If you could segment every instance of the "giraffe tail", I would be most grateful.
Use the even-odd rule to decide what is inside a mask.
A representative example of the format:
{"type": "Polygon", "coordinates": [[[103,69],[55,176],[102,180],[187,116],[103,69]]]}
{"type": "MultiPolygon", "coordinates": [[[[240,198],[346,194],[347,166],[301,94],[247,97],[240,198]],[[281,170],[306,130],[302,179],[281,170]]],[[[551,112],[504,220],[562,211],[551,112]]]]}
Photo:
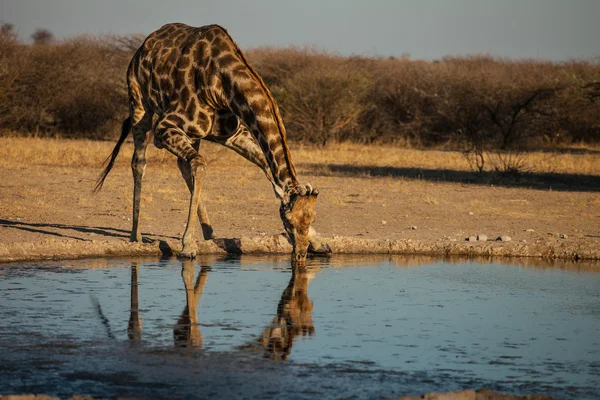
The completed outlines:
{"type": "Polygon", "coordinates": [[[116,158],[119,152],[122,145],[129,134],[132,128],[132,124],[131,115],[123,121],[121,135],[118,140],[112,152],[106,159],[103,164],[104,166],[106,163],[106,166],[98,178],[94,190],[94,195],[100,191],[107,176],[113,167],[116,158]]]}

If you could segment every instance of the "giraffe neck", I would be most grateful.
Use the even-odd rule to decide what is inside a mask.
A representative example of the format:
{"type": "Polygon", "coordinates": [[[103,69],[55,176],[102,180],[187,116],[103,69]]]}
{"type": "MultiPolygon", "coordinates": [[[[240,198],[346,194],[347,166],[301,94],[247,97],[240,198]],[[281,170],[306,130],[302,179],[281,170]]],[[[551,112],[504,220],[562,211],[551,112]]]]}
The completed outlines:
{"type": "Polygon", "coordinates": [[[291,188],[298,184],[295,168],[293,164],[287,143],[286,132],[278,112],[276,104],[272,103],[274,111],[265,111],[261,110],[256,113],[256,126],[250,128],[258,142],[268,163],[275,183],[284,194],[291,188]]]}
{"type": "MultiPolygon", "coordinates": [[[[284,194],[291,188],[298,184],[295,169],[288,146],[286,131],[278,107],[265,83],[248,62],[243,53],[223,28],[223,32],[231,46],[217,57],[222,73],[222,86],[231,109],[247,126],[262,150],[270,169],[274,183],[275,191],[284,194]]],[[[283,200],[287,196],[281,196],[283,200]]]]}
{"type": "Polygon", "coordinates": [[[275,185],[284,193],[290,188],[298,184],[294,167],[287,143],[287,137],[285,129],[280,117],[278,108],[266,87],[253,84],[244,85],[244,80],[241,84],[234,85],[234,107],[255,138],[262,151],[269,166],[275,185]]]}

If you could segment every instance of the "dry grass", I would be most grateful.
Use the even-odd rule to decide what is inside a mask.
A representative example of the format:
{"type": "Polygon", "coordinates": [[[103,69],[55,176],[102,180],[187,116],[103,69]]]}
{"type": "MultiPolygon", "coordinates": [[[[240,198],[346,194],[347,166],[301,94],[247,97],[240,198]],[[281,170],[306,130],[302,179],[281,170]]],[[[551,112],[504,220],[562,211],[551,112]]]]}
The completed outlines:
{"type": "MultiPolygon", "coordinates": [[[[247,51],[248,58],[269,87],[282,112],[290,138],[299,142],[324,145],[336,142],[373,143],[405,143],[429,147],[450,143],[457,147],[464,145],[484,145],[485,149],[512,148],[543,144],[550,145],[577,142],[598,143],[600,102],[592,101],[600,95],[600,65],[592,62],[553,62],[538,60],[511,60],[480,56],[447,58],[433,62],[361,57],[345,57],[313,49],[290,48],[286,49],[262,48],[247,51]]],[[[106,37],[77,37],[45,45],[31,45],[20,42],[14,33],[0,31],[0,125],[20,135],[78,138],[114,138],[123,119],[128,113],[125,74],[129,62],[141,40],[140,36],[106,37]]]]}
{"type": "MultiPolygon", "coordinates": [[[[368,145],[360,145],[343,143],[320,148],[301,146],[292,150],[293,156],[296,163],[323,165],[345,165],[408,168],[419,168],[431,170],[444,170],[469,171],[470,168],[462,153],[457,151],[423,150],[399,148],[391,146],[368,145]]],[[[536,152],[529,152],[526,157],[527,171],[541,173],[556,173],[594,175],[600,175],[600,155],[594,152],[579,154],[536,152]]]]}
{"type": "MultiPolygon", "coordinates": [[[[326,237],[337,235],[364,239],[405,240],[453,247],[472,234],[485,233],[491,238],[503,234],[511,236],[515,248],[542,245],[550,240],[564,255],[580,254],[580,248],[599,249],[600,202],[598,198],[599,159],[594,155],[557,155],[551,167],[557,172],[589,174],[578,177],[573,185],[530,185],[536,179],[544,181],[545,177],[528,177],[516,185],[474,180],[471,172],[449,173],[446,178],[427,169],[464,170],[468,168],[460,152],[426,151],[377,146],[331,146],[321,149],[294,145],[292,152],[302,182],[310,182],[321,191],[315,228],[326,237]],[[369,165],[391,166],[396,173],[374,179],[367,173],[369,165]],[[333,168],[326,168],[332,163],[350,166],[351,174],[337,174],[333,168]],[[405,171],[401,166],[424,170],[423,179],[405,171]],[[317,167],[329,170],[329,174],[314,174],[317,167]],[[558,233],[566,234],[569,239],[555,239],[558,233]]],[[[51,239],[50,248],[70,248],[70,240],[127,242],[131,225],[132,181],[129,165],[132,143],[126,144],[115,168],[102,191],[93,196],[92,189],[102,161],[111,150],[115,142],[63,141],[46,139],[0,138],[0,212],[6,221],[0,228],[3,244],[29,243],[35,250],[41,241],[51,239]]],[[[206,145],[204,150],[212,159],[202,194],[218,236],[225,238],[237,238],[256,235],[260,232],[275,236],[281,229],[277,202],[267,181],[258,169],[224,147],[206,145]]],[[[182,235],[189,205],[189,194],[172,156],[151,146],[148,172],[142,194],[142,230],[153,240],[174,240],[182,235]]],[[[548,155],[535,153],[530,157],[534,162],[548,155]]]]}
{"type": "MultiPolygon", "coordinates": [[[[298,165],[309,165],[313,167],[333,165],[409,168],[429,170],[442,170],[469,171],[469,166],[460,152],[452,151],[406,149],[389,146],[371,145],[361,145],[342,143],[319,148],[310,146],[292,146],[293,161],[298,165]]],[[[97,167],[99,171],[102,163],[112,150],[115,142],[102,142],[86,140],[72,140],[37,138],[0,137],[0,166],[16,166],[24,164],[61,166],[70,167],[97,167]]],[[[530,152],[526,160],[529,172],[548,173],[579,174],[596,176],[600,175],[600,156],[594,152],[579,154],[562,154],[543,152],[530,152]]],[[[229,168],[233,162],[239,163],[240,157],[222,146],[206,142],[202,146],[203,152],[206,156],[212,169],[229,168]]],[[[151,144],[148,149],[148,164],[153,165],[174,165],[175,157],[166,151],[157,149],[151,144]]],[[[132,143],[125,143],[117,160],[117,164],[129,166],[133,148],[132,143]]],[[[243,168],[236,178],[244,181],[249,179],[243,168]]]]}
{"type": "MultiPolygon", "coordinates": [[[[107,141],[75,140],[39,138],[0,137],[0,165],[11,165],[27,163],[37,165],[59,165],[67,167],[100,167],[113,148],[115,143],[107,141]]],[[[174,156],[167,152],[158,150],[153,146],[148,146],[148,163],[159,164],[166,162],[175,162],[174,156]]],[[[117,163],[129,164],[133,151],[133,143],[127,143],[122,147],[117,163]]]]}

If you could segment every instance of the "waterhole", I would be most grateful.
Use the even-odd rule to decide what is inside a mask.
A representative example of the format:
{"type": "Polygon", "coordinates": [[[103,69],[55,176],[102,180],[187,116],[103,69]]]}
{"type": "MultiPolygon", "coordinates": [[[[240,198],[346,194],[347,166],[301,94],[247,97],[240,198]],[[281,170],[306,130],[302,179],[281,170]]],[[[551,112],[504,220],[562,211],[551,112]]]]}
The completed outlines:
{"type": "Polygon", "coordinates": [[[564,398],[599,398],[600,378],[600,268],[594,265],[527,265],[511,263],[436,260],[432,258],[388,257],[384,258],[336,257],[326,260],[309,260],[305,268],[291,268],[288,258],[240,257],[202,257],[194,261],[143,259],[104,259],[0,265],[0,393],[43,393],[58,396],[81,394],[96,396],[253,398],[287,396],[293,398],[376,398],[484,387],[516,394],[542,393],[564,398]]]}

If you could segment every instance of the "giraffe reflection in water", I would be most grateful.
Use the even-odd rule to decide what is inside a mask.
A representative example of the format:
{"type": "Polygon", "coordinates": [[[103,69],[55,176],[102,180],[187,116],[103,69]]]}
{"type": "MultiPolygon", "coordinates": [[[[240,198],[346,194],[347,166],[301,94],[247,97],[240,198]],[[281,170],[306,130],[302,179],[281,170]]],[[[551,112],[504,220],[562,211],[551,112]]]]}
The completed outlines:
{"type": "Polygon", "coordinates": [[[265,328],[260,341],[265,350],[265,356],[274,360],[287,359],[291,351],[294,339],[298,336],[313,336],[315,332],[314,324],[312,319],[313,305],[312,301],[308,298],[308,286],[310,282],[314,277],[314,273],[309,271],[304,265],[300,266],[292,266],[292,275],[288,285],[283,292],[277,308],[277,314],[271,325],[265,328]]]}
{"type": "MultiPolygon", "coordinates": [[[[276,315],[272,321],[263,331],[257,341],[249,345],[241,346],[241,348],[252,349],[261,348],[264,353],[265,357],[277,360],[285,360],[290,355],[294,339],[299,336],[312,336],[315,332],[314,324],[312,318],[313,304],[308,295],[308,285],[315,275],[314,271],[302,264],[293,263],[291,270],[292,274],[287,286],[284,290],[277,306],[276,315]]],[[[207,281],[210,266],[203,265],[195,281],[195,260],[182,260],[182,267],[181,274],[185,289],[185,306],[173,329],[174,346],[179,347],[201,347],[203,343],[203,337],[198,325],[197,307],[207,281]]],[[[142,323],[140,315],[138,296],[138,278],[139,266],[138,262],[132,262],[131,271],[131,291],[130,314],[127,331],[129,339],[136,342],[141,341],[142,333],[142,323]]]]}
{"type": "Polygon", "coordinates": [[[135,341],[141,341],[142,326],[141,319],[139,313],[138,290],[138,278],[139,264],[136,262],[132,262],[131,269],[131,283],[130,306],[130,316],[127,330],[129,339],[135,341]]]}
{"type": "Polygon", "coordinates": [[[174,342],[175,346],[180,347],[198,347],[202,346],[203,341],[201,332],[198,327],[197,312],[197,306],[205,286],[210,268],[206,266],[202,266],[199,274],[194,285],[194,273],[195,275],[194,261],[185,259],[182,263],[182,276],[186,293],[186,305],[173,330],[174,342]]]}
{"type": "MultiPolygon", "coordinates": [[[[206,283],[210,267],[202,266],[199,274],[194,285],[194,261],[185,259],[182,263],[182,268],[181,272],[186,294],[186,304],[173,329],[174,344],[178,347],[199,347],[203,344],[202,335],[198,327],[197,318],[197,306],[206,283]]],[[[139,311],[138,286],[138,278],[139,264],[136,262],[132,262],[131,271],[131,281],[130,314],[127,331],[129,339],[135,342],[141,341],[142,333],[142,324],[139,311]]]]}

